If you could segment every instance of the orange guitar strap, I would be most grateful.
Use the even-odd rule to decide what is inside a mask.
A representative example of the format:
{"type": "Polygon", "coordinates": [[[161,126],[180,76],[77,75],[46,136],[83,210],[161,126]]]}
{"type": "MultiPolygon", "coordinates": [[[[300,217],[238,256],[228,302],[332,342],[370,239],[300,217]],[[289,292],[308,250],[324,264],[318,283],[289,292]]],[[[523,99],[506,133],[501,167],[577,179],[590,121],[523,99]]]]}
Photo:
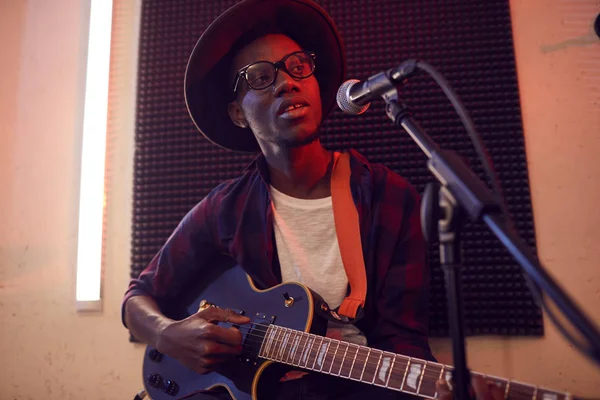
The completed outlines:
{"type": "Polygon", "coordinates": [[[366,272],[363,256],[358,213],[353,200],[350,187],[350,160],[348,152],[341,154],[337,152],[334,155],[334,164],[332,172],[331,185],[332,204],[336,231],[342,260],[350,286],[350,293],[343,301],[336,313],[352,319],[356,318],[359,311],[364,305],[367,291],[366,272]]]}

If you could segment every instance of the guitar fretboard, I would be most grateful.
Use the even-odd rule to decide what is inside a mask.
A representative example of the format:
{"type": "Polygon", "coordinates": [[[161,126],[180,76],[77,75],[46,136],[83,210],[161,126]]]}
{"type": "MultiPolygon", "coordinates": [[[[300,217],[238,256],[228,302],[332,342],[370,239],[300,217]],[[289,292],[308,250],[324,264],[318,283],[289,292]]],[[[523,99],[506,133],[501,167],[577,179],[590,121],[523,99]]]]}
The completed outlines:
{"type": "MultiPolygon", "coordinates": [[[[290,329],[274,325],[270,325],[266,332],[258,354],[261,358],[309,370],[345,378],[420,396],[433,399],[437,398],[436,381],[442,377],[450,383],[453,367],[433,362],[392,353],[329,338],[290,329]]],[[[471,372],[495,383],[505,392],[505,399],[516,400],[571,400],[569,393],[561,393],[543,388],[478,373],[471,372]]]]}

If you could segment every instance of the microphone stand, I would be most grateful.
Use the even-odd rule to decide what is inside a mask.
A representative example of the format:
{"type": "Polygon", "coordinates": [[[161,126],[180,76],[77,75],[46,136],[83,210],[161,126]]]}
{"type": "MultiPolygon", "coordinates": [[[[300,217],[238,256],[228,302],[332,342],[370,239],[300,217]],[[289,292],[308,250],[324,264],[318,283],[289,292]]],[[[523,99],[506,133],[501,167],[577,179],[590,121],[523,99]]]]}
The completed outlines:
{"type": "MultiPolygon", "coordinates": [[[[453,359],[455,368],[453,374],[454,398],[458,400],[466,400],[470,398],[468,388],[471,376],[466,364],[461,273],[460,231],[462,227],[462,219],[465,214],[473,221],[482,220],[522,267],[530,278],[548,295],[590,345],[588,356],[600,365],[600,333],[542,267],[526,245],[504,218],[501,206],[492,193],[462,160],[457,152],[441,149],[412,117],[406,105],[398,102],[398,91],[392,83],[398,83],[407,77],[406,64],[397,68],[377,75],[367,83],[372,93],[380,95],[386,101],[386,115],[396,124],[406,131],[428,157],[428,168],[440,184],[428,185],[422,206],[422,218],[424,222],[424,228],[431,227],[434,223],[433,219],[438,219],[438,231],[440,250],[440,264],[444,270],[449,314],[449,325],[453,343],[453,359]],[[443,210],[441,217],[436,213],[443,210]]],[[[431,238],[433,229],[424,229],[427,241],[431,238]]]]}
{"type": "Polygon", "coordinates": [[[445,279],[449,326],[452,340],[453,360],[453,386],[454,398],[458,400],[470,400],[469,392],[470,372],[467,366],[464,329],[463,300],[461,277],[462,273],[461,240],[460,234],[463,222],[463,212],[461,205],[469,215],[479,215],[483,212],[501,213],[501,209],[494,198],[478,179],[463,163],[455,152],[440,149],[436,144],[411,117],[406,105],[397,102],[397,95],[392,94],[384,97],[386,101],[386,113],[391,120],[406,130],[429,158],[428,167],[442,185],[428,185],[422,204],[422,214],[424,233],[428,241],[432,241],[434,232],[438,233],[441,266],[444,271],[445,279]],[[461,185],[461,189],[457,194],[456,185],[461,185]],[[431,226],[437,222],[437,230],[431,226]]]}

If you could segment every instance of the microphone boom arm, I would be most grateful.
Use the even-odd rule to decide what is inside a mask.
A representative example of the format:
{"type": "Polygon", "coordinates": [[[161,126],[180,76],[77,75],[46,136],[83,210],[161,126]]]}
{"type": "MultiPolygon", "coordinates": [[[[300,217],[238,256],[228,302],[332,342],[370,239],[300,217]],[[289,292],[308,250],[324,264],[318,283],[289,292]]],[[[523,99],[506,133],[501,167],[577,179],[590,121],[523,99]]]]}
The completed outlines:
{"type": "MultiPolygon", "coordinates": [[[[395,124],[402,127],[413,139],[429,159],[428,168],[441,184],[446,187],[473,221],[482,220],[507,249],[524,270],[552,299],[588,342],[591,347],[589,356],[600,365],[600,333],[597,329],[557,283],[552,279],[515,230],[508,223],[509,216],[502,213],[502,206],[494,195],[461,159],[456,153],[441,149],[412,117],[406,105],[398,103],[398,93],[395,89],[393,94],[387,94],[383,98],[386,102],[386,114],[395,124]]],[[[389,70],[394,82],[399,82],[414,73],[421,63],[415,60],[403,62],[399,67],[389,70]]],[[[447,94],[453,94],[452,89],[446,87],[447,94]]],[[[432,66],[427,66],[426,70],[433,70],[432,66]]]]}
{"type": "MultiPolygon", "coordinates": [[[[456,251],[459,238],[458,232],[441,232],[443,227],[458,230],[461,226],[451,219],[460,217],[460,211],[464,211],[472,221],[483,221],[518,263],[529,278],[550,297],[588,344],[587,348],[576,347],[600,366],[600,335],[599,331],[547,272],[509,222],[509,217],[496,196],[492,193],[455,152],[441,149],[427,133],[413,119],[405,104],[398,103],[398,93],[396,86],[420,68],[418,60],[410,60],[396,67],[375,75],[356,87],[354,92],[359,94],[352,97],[352,86],[348,92],[350,101],[365,104],[373,100],[373,95],[378,95],[386,101],[386,115],[397,125],[403,128],[412,138],[428,158],[427,167],[442,186],[439,193],[440,205],[446,208],[446,220],[440,220],[440,254],[441,264],[445,267],[450,326],[453,339],[453,354],[455,366],[455,399],[467,400],[468,373],[464,343],[462,305],[462,296],[460,282],[460,252],[456,251]],[[451,237],[450,241],[442,239],[444,234],[446,238],[451,237]]],[[[566,336],[564,329],[558,329],[573,343],[573,336],[566,336]]],[[[453,93],[448,86],[443,88],[447,92],[453,93]]],[[[427,72],[434,69],[427,65],[427,72]]]]}

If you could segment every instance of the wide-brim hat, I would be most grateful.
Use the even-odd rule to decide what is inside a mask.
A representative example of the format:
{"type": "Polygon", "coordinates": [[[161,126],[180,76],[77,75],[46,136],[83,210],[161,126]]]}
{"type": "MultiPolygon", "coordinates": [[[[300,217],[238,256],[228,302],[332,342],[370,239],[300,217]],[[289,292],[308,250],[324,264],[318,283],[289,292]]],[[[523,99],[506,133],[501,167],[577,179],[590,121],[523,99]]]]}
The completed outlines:
{"type": "Polygon", "coordinates": [[[324,118],[335,104],[336,93],[344,78],[346,71],[345,52],[343,42],[335,24],[326,11],[312,0],[244,0],[230,8],[213,21],[198,40],[190,56],[185,73],[185,100],[188,111],[196,127],[207,139],[221,147],[234,151],[258,153],[260,148],[250,128],[241,128],[233,124],[228,114],[228,104],[233,98],[231,76],[232,49],[262,26],[272,26],[276,32],[287,35],[295,41],[304,49],[313,51],[316,55],[315,76],[319,84],[324,118]]]}

